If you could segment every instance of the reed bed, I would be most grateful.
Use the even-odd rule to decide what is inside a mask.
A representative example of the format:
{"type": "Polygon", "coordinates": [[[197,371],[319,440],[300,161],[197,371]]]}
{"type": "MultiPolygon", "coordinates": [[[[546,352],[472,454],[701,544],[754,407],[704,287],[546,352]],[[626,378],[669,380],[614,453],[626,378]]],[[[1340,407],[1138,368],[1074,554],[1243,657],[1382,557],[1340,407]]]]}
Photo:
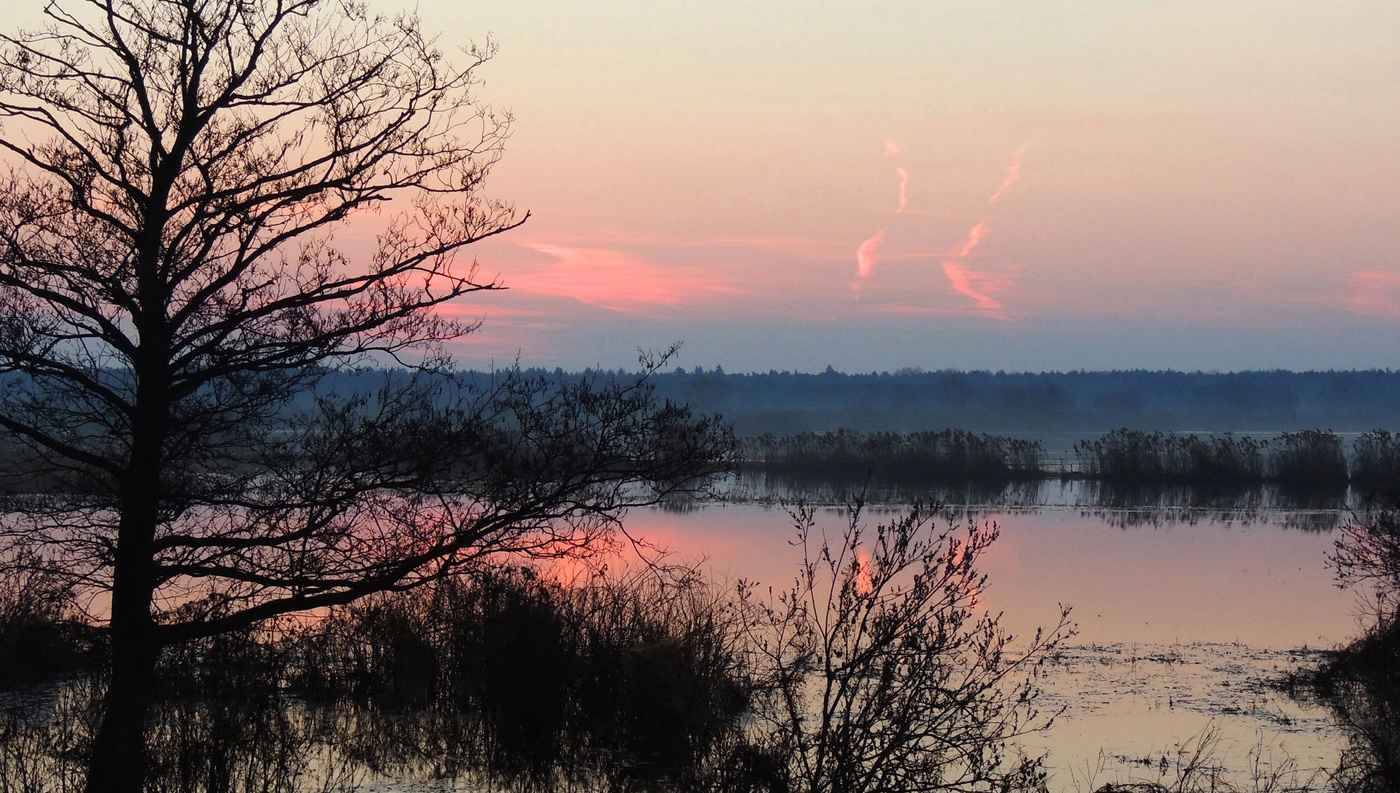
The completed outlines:
{"type": "Polygon", "coordinates": [[[781,476],[807,478],[815,476],[904,481],[1031,480],[1062,478],[1085,479],[1118,484],[1232,487],[1274,483],[1297,490],[1344,488],[1349,483],[1375,491],[1400,491],[1400,433],[1378,430],[1362,434],[1349,445],[1335,433],[1324,429],[1287,432],[1268,438],[1232,434],[1202,435],[1117,429],[1097,438],[1076,443],[1068,460],[1050,459],[1039,441],[947,429],[912,433],[839,431],[778,436],[768,434],[743,440],[742,457],[748,469],[781,476]]]}
{"type": "Polygon", "coordinates": [[[939,478],[1043,478],[1046,474],[1043,465],[1045,454],[1040,442],[948,429],[904,434],[892,432],[862,433],[849,430],[779,436],[768,434],[744,441],[744,459],[754,465],[776,472],[797,474],[841,471],[858,473],[872,469],[880,473],[939,478]]]}

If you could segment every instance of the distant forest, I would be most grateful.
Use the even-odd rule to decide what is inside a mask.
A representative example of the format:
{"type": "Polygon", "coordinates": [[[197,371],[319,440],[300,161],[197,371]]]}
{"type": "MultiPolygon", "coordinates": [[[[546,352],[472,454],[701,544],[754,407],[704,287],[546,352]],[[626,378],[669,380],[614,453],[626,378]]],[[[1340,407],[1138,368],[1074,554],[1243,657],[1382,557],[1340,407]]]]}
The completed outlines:
{"type": "MultiPolygon", "coordinates": [[[[1400,430],[1400,371],[1256,371],[1232,373],[1137,371],[1021,373],[906,370],[865,374],[772,372],[752,374],[732,374],[716,369],[673,370],[652,375],[651,381],[660,396],[693,405],[700,412],[721,414],[744,437],[852,430],[863,432],[915,432],[953,428],[974,432],[1016,436],[1062,434],[1076,440],[1097,437],[1117,427],[1148,431],[1218,433],[1270,433],[1315,429],[1349,433],[1381,429],[1400,430]]],[[[369,392],[382,382],[380,373],[339,373],[318,386],[318,391],[369,392]]],[[[623,371],[535,369],[524,373],[562,382],[582,377],[631,379],[636,376],[623,371]]],[[[462,372],[462,380],[484,383],[492,376],[485,372],[462,372]]]]}
{"type": "Polygon", "coordinates": [[[719,370],[676,370],[653,377],[659,394],[725,416],[742,436],[830,431],[843,428],[866,432],[909,432],[947,428],[1006,434],[1065,432],[1099,434],[1115,428],[1185,432],[1269,432],[1320,429],[1348,432],[1400,428],[1400,371],[1256,371],[1233,373],[1138,371],[1025,373],[902,370],[894,373],[842,374],[829,369],[822,373],[727,374],[719,370]]]}

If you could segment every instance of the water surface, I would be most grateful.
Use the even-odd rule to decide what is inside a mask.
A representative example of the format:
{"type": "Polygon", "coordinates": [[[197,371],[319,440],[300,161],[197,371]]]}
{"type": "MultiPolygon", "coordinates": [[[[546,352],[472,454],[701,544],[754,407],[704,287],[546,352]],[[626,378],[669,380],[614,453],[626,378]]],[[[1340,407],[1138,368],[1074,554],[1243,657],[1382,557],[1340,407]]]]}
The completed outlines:
{"type": "MultiPolygon", "coordinates": [[[[1342,739],[1325,709],[1298,704],[1276,685],[1290,670],[1320,661],[1319,650],[1341,645],[1360,632],[1356,594],[1338,588],[1326,561],[1343,514],[1335,507],[1309,511],[1089,503],[1074,494],[1046,498],[1042,492],[1035,501],[996,505],[965,504],[948,510],[949,521],[995,521],[1002,535],[982,561],[989,578],[983,601],[1012,633],[1027,637],[1038,626],[1053,626],[1061,603],[1070,606],[1078,630],[1042,680],[1045,705],[1065,712],[1050,732],[1026,743],[1030,751],[1049,750],[1056,789],[1069,790],[1116,781],[1170,779],[1178,749],[1212,730],[1218,733],[1213,762],[1241,776],[1257,754],[1277,762],[1289,757],[1306,770],[1334,764],[1342,739]]],[[[720,582],[744,579],[775,590],[790,586],[800,558],[790,515],[780,505],[748,503],[708,505],[682,511],[644,510],[628,515],[628,532],[669,551],[677,561],[701,561],[720,582]]],[[[821,509],[817,523],[835,536],[848,518],[842,507],[821,509]]],[[[866,507],[866,521],[888,519],[899,507],[866,507]]]]}

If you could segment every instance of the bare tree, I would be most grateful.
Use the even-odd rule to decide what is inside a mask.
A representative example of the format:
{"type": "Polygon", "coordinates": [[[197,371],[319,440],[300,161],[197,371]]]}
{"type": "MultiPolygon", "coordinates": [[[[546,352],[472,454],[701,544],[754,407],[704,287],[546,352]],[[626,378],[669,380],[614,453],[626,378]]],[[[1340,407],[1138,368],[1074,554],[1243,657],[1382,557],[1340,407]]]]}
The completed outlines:
{"type": "Polygon", "coordinates": [[[433,310],[450,299],[499,286],[453,261],[464,246],[515,227],[525,218],[479,193],[511,120],[479,104],[471,93],[492,46],[469,49],[461,67],[441,55],[413,17],[371,18],[355,0],[72,0],[47,4],[48,28],[0,37],[0,149],[8,166],[0,183],[0,426],[19,450],[10,463],[12,501],[3,515],[3,535],[27,557],[58,566],[77,589],[96,594],[111,637],[110,678],[86,782],[89,790],[140,791],[145,770],[143,735],[159,648],[248,625],[274,615],[344,603],[372,592],[413,587],[503,551],[562,553],[589,546],[629,504],[648,502],[714,467],[726,455],[727,433],[673,405],[656,403],[644,383],[544,382],[509,373],[481,388],[448,378],[441,345],[475,329],[433,310]],[[333,374],[350,366],[392,359],[414,369],[376,390],[337,397],[333,374]],[[354,220],[380,223],[376,246],[360,259],[335,247],[332,233],[354,220]]]}
{"type": "Polygon", "coordinates": [[[1033,671],[1074,631],[1065,608],[1055,629],[1038,633],[1018,648],[998,626],[999,615],[978,610],[986,577],[976,571],[979,557],[998,537],[995,525],[970,525],[965,533],[935,527],[936,513],[918,507],[870,531],[862,525],[857,505],[843,530],[829,540],[807,508],[793,512],[803,561],[792,587],[765,601],[750,588],[741,588],[740,604],[752,629],[750,666],[768,693],[756,711],[757,748],[778,761],[784,788],[805,793],[861,793],[879,791],[979,791],[1044,790],[1045,775],[1041,759],[1012,756],[1014,739],[1048,727],[1052,717],[1037,712],[1033,671]]]}

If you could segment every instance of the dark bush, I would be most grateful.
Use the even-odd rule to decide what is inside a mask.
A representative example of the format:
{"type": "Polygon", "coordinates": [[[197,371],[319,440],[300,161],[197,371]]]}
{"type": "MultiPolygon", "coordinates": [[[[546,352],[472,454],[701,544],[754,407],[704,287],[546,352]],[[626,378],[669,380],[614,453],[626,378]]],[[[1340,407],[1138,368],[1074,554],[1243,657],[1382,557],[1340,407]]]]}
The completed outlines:
{"type": "Polygon", "coordinates": [[[725,747],[735,743],[750,690],[739,664],[734,616],[693,570],[653,570],[619,579],[599,575],[577,585],[565,585],[525,568],[486,571],[472,578],[446,580],[414,593],[384,596],[334,613],[304,639],[305,648],[288,674],[294,688],[324,706],[341,700],[370,713],[377,724],[355,750],[373,769],[405,771],[430,760],[438,774],[477,773],[516,789],[554,789],[562,780],[622,789],[638,784],[684,786],[712,774],[725,747]]]}

